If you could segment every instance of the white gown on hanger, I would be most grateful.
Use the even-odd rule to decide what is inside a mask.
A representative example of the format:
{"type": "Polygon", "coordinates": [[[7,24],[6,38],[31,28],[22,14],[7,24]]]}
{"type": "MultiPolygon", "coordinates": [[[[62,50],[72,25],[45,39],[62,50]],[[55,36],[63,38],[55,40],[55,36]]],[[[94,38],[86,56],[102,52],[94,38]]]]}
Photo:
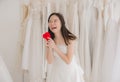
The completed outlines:
{"type": "MultiPolygon", "coordinates": [[[[75,54],[74,55],[71,63],[70,64],[66,64],[58,55],[55,51],[54,53],[54,58],[55,58],[53,63],[52,66],[50,78],[46,81],[49,82],[84,82],[83,75],[83,71],[81,67],[76,63],[75,54]]],[[[58,45],[59,49],[63,52],[66,53],[66,49],[67,47],[63,45],[58,45]]]]}
{"type": "MultiPolygon", "coordinates": [[[[117,53],[116,55],[117,52],[116,52],[118,44],[117,45],[118,35],[118,29],[119,31],[118,22],[118,18],[116,18],[120,16],[116,14],[118,14],[116,11],[116,7],[115,9],[116,5],[112,2],[109,2],[106,7],[105,16],[106,17],[107,15],[110,17],[106,18],[105,17],[106,23],[105,22],[106,26],[105,31],[106,29],[105,38],[105,45],[103,61],[101,68],[102,67],[101,71],[102,70],[101,74],[102,73],[101,77],[102,81],[100,82],[117,82],[115,79],[113,80],[114,77],[118,77],[115,75],[114,74],[116,70],[117,72],[117,67],[115,65],[115,61],[117,60],[116,57],[117,53]],[[114,72],[114,73],[111,72],[115,71],[114,72]]],[[[118,61],[117,65],[119,63],[118,61]]]]}

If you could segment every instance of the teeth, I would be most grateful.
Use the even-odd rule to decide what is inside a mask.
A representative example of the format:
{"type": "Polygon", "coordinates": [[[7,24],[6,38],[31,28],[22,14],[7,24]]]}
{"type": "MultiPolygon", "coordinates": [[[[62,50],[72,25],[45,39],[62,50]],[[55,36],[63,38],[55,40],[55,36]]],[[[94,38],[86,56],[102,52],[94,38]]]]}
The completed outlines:
{"type": "Polygon", "coordinates": [[[56,27],[51,28],[54,29],[56,29],[56,27]]]}

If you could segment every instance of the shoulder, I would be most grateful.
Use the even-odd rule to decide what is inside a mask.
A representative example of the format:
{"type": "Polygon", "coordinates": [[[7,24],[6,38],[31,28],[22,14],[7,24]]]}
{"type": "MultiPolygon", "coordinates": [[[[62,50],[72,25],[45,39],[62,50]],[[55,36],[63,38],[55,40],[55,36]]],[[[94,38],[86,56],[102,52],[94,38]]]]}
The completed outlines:
{"type": "Polygon", "coordinates": [[[70,52],[74,51],[75,47],[75,44],[76,40],[70,40],[68,46],[67,45],[68,52],[70,52]]]}
{"type": "Polygon", "coordinates": [[[70,40],[68,46],[72,46],[75,45],[76,41],[77,40],[70,40]]]}

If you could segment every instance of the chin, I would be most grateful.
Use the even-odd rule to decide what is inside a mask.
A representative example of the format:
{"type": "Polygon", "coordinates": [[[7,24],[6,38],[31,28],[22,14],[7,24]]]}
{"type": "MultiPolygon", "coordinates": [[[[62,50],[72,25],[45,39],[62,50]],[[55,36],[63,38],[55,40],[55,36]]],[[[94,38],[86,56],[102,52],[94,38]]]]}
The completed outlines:
{"type": "Polygon", "coordinates": [[[58,30],[57,30],[51,31],[55,34],[59,32],[58,30]]]}

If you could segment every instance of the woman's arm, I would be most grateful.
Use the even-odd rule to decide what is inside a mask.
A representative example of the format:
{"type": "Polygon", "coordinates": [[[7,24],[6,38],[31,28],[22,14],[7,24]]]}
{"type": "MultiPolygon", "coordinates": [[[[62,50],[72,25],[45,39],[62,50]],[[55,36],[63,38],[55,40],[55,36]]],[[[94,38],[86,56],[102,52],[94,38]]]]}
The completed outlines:
{"type": "Polygon", "coordinates": [[[53,49],[48,46],[48,43],[46,43],[46,58],[48,63],[51,64],[53,62],[54,58],[53,53],[53,49]]]}
{"type": "Polygon", "coordinates": [[[70,64],[72,60],[74,52],[74,41],[71,41],[67,48],[67,53],[65,54],[57,47],[58,46],[54,47],[54,49],[63,60],[68,64],[70,64]]]}

